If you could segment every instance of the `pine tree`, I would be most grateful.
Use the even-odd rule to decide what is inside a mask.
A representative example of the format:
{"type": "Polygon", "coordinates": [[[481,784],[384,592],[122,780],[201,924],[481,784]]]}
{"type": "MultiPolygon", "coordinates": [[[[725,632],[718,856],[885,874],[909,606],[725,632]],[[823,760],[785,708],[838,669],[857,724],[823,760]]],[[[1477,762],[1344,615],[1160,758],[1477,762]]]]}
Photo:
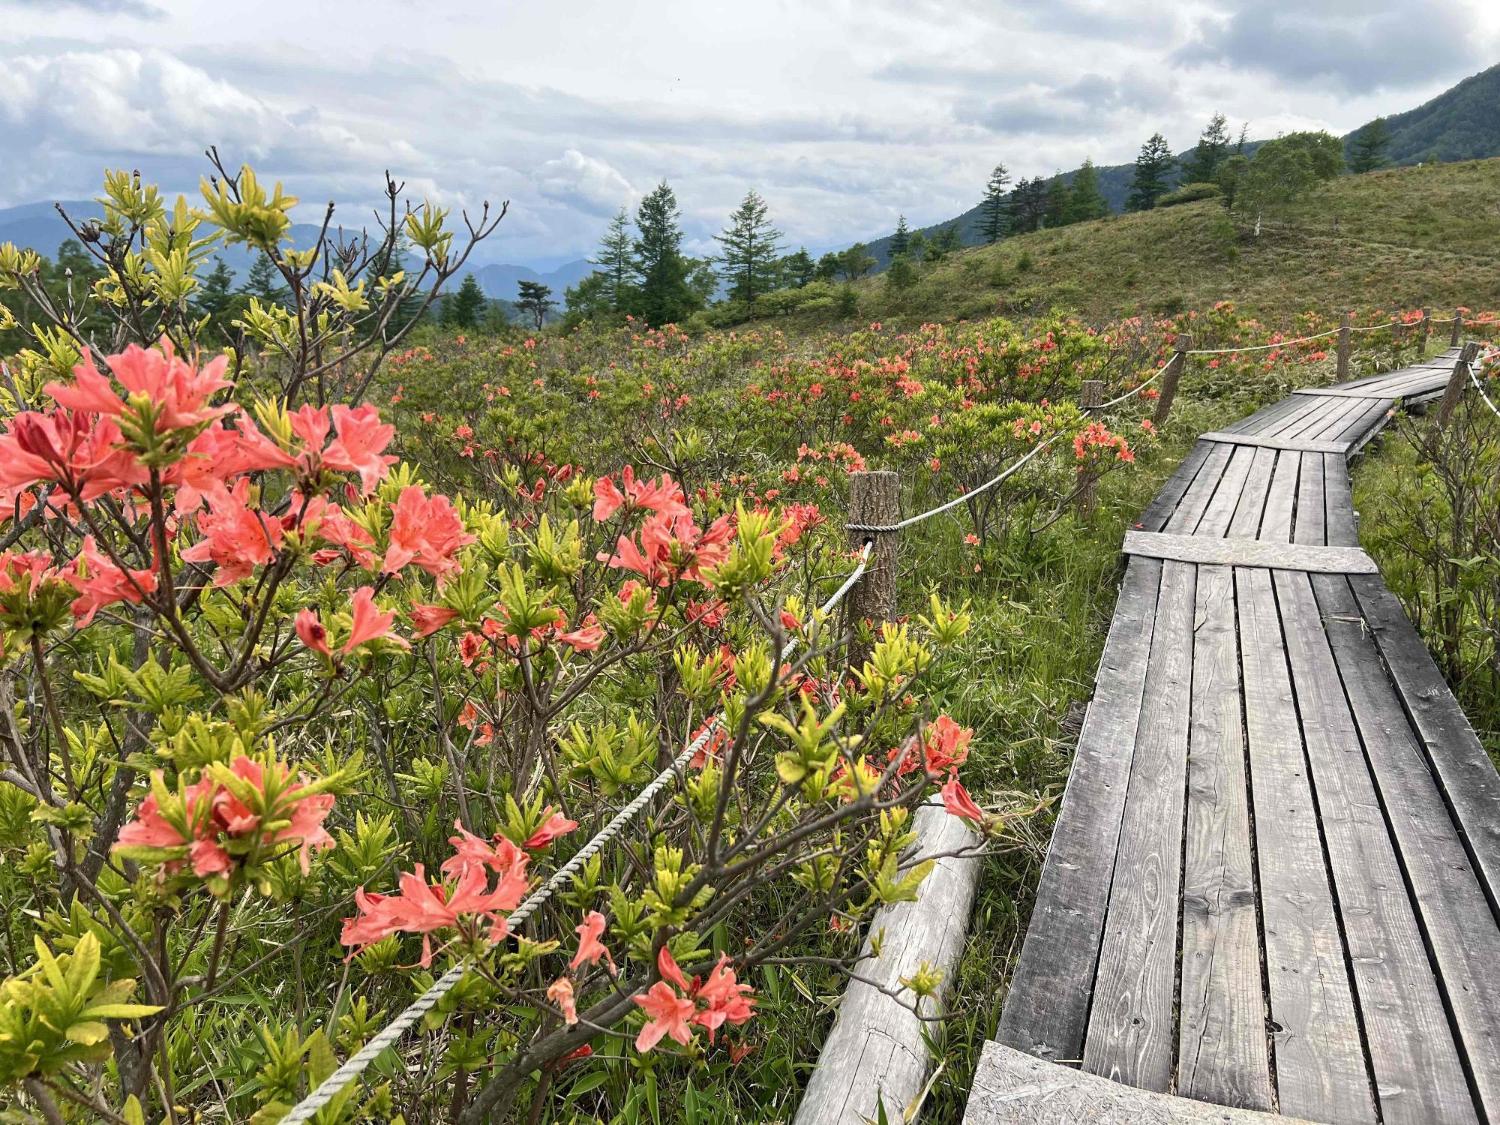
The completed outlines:
{"type": "Polygon", "coordinates": [[[590,263],[601,267],[600,272],[605,279],[602,291],[611,311],[621,312],[628,302],[628,291],[631,287],[632,265],[632,247],[627,212],[623,207],[612,220],[600,244],[597,257],[588,259],[590,263]]]}
{"type": "Polygon", "coordinates": [[[770,222],[766,202],[752,188],[730,218],[730,224],[723,233],[714,237],[724,249],[720,259],[725,279],[729,282],[729,298],[751,304],[758,297],[775,287],[775,268],[780,248],[779,241],[781,235],[770,222]]]}
{"type": "Polygon", "coordinates": [[[1039,178],[1021,180],[1017,182],[1010,198],[1011,220],[1013,230],[1020,232],[1029,232],[1039,230],[1045,217],[1046,203],[1046,184],[1039,178]]]}
{"type": "Polygon", "coordinates": [[[1009,173],[1003,164],[997,164],[992,172],[981,207],[981,231],[986,243],[996,243],[1007,231],[1011,221],[1010,202],[1006,189],[1010,181],[1009,173]]]}
{"type": "Polygon", "coordinates": [[[896,227],[889,244],[889,253],[892,260],[907,253],[910,243],[910,233],[904,215],[899,215],[896,227]]]}
{"type": "Polygon", "coordinates": [[[443,303],[442,322],[447,327],[468,330],[479,326],[485,312],[487,300],[475,275],[469,272],[464,278],[457,292],[445,298],[443,303]]]}
{"type": "Polygon", "coordinates": [[[285,305],[289,297],[289,290],[285,287],[281,273],[266,254],[259,253],[252,264],[245,281],[240,291],[249,297],[259,300],[262,305],[285,305]]]}
{"type": "Polygon", "coordinates": [[[781,287],[800,288],[810,283],[815,277],[817,268],[807,249],[803,247],[781,259],[779,272],[781,287]]]}
{"type": "Polygon", "coordinates": [[[681,252],[680,213],[674,193],[665,181],[641,200],[636,217],[637,237],[634,243],[633,264],[637,285],[629,295],[629,309],[654,327],[679,322],[700,306],[701,302],[688,283],[690,265],[681,252]]]}
{"type": "Polygon", "coordinates": [[[518,310],[532,316],[537,332],[542,330],[548,312],[558,304],[551,297],[552,290],[544,284],[522,279],[518,284],[518,296],[515,304],[518,310]]]}
{"type": "Polygon", "coordinates": [[[1215,181],[1219,167],[1228,156],[1230,144],[1226,118],[1223,114],[1215,113],[1201,134],[1196,146],[1184,161],[1182,178],[1184,183],[1211,183],[1215,181]]]}
{"type": "Polygon", "coordinates": [[[214,267],[195,290],[191,304],[196,315],[208,317],[216,326],[221,324],[233,301],[233,273],[223,258],[216,258],[214,267]]]}
{"type": "Polygon", "coordinates": [[[1142,147],[1135,164],[1135,170],[1126,209],[1133,211],[1150,210],[1169,187],[1168,178],[1173,162],[1172,154],[1164,137],[1159,133],[1154,133],[1142,147]]]}
{"type": "Polygon", "coordinates": [[[1378,117],[1359,130],[1351,137],[1348,147],[1348,167],[1354,174],[1363,174],[1385,166],[1388,162],[1387,151],[1391,142],[1391,135],[1385,117],[1378,117]]]}
{"type": "Polygon", "coordinates": [[[1101,218],[1109,213],[1109,207],[1101,192],[1097,170],[1090,159],[1086,158],[1081,168],[1074,174],[1067,206],[1067,222],[1081,222],[1101,218]]]}
{"type": "Polygon", "coordinates": [[[1059,172],[1047,183],[1045,193],[1045,224],[1050,227],[1058,227],[1064,225],[1069,221],[1067,216],[1070,191],[1059,172]]]}

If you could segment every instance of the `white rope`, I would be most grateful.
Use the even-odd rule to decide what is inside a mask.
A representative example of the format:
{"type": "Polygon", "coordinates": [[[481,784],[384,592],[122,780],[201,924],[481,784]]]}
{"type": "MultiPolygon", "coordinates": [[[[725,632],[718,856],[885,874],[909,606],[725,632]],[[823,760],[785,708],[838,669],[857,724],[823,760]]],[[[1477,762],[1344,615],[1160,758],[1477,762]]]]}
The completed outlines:
{"type": "MultiPolygon", "coordinates": [[[[1216,355],[1263,351],[1284,348],[1337,335],[1343,329],[1339,328],[1314,335],[1288,340],[1283,340],[1263,345],[1209,349],[1192,349],[1187,354],[1194,355],[1216,355]]],[[[1377,327],[1386,327],[1386,325],[1374,326],[1377,327]]]]}
{"type": "Polygon", "coordinates": [[[1488,394],[1478,377],[1475,363],[1471,361],[1466,364],[1470,378],[1475,388],[1493,413],[1500,418],[1500,409],[1488,394]]]}
{"type": "MultiPolygon", "coordinates": [[[[279,1121],[281,1125],[298,1125],[309,1121],[355,1080],[381,1053],[393,1046],[462,979],[471,964],[466,958],[452,967],[279,1121]]],[[[514,909],[505,920],[513,933],[615,836],[670,782],[676,778],[721,725],[722,717],[716,714],[693,741],[573,856],[514,909]]],[[[867,541],[861,551],[857,567],[819,609],[825,614],[834,609],[865,572],[874,543],[867,541]]],[[[794,636],[783,651],[782,660],[790,658],[800,645],[794,636]]]]}

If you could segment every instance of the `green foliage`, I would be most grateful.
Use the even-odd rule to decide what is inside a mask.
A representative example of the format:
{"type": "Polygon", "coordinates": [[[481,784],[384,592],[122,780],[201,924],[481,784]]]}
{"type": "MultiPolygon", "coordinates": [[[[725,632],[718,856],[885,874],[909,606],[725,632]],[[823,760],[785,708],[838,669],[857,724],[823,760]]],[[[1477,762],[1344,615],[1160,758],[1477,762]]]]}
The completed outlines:
{"type": "Polygon", "coordinates": [[[1216,112],[1201,134],[1197,144],[1183,161],[1181,178],[1184,185],[1215,182],[1220,167],[1229,156],[1230,142],[1225,115],[1216,112]]]}
{"type": "Polygon", "coordinates": [[[723,279],[728,282],[730,299],[753,305],[757,298],[777,286],[780,232],[771,224],[767,203],[752,189],[730,217],[729,226],[716,239],[723,249],[720,259],[723,279]]]}
{"type": "Polygon", "coordinates": [[[1385,117],[1378,117],[1349,136],[1347,144],[1347,159],[1349,170],[1356,175],[1380,169],[1389,163],[1388,153],[1392,137],[1385,117]]]}
{"type": "Polygon", "coordinates": [[[531,318],[536,331],[540,332],[551,309],[555,308],[557,302],[551,298],[552,289],[544,284],[527,280],[523,280],[518,283],[517,309],[531,318]]]}
{"type": "Polygon", "coordinates": [[[692,267],[681,252],[680,213],[675,194],[667,183],[662,182],[642,199],[636,215],[637,236],[633,245],[635,285],[626,308],[649,325],[656,326],[680,322],[704,303],[689,281],[692,267]]]}
{"type": "Polygon", "coordinates": [[[1169,179],[1174,166],[1174,159],[1165,139],[1160,133],[1154,133],[1143,145],[1137,158],[1126,209],[1133,211],[1146,211],[1155,206],[1157,201],[1170,188],[1169,179]]]}
{"type": "Polygon", "coordinates": [[[1097,171],[1091,159],[1086,158],[1083,164],[1073,176],[1063,216],[1064,222],[1069,224],[1097,219],[1109,215],[1109,207],[1100,190],[1097,171]]]}
{"type": "Polygon", "coordinates": [[[889,253],[892,259],[901,256],[908,251],[910,244],[910,233],[904,214],[898,216],[898,223],[889,243],[889,253]]]}
{"type": "Polygon", "coordinates": [[[1189,182],[1159,198],[1156,207],[1162,208],[1209,199],[1215,199],[1223,196],[1224,192],[1219,184],[1206,182],[1189,182]]]}
{"type": "Polygon", "coordinates": [[[442,315],[443,324],[449,328],[472,331],[481,324],[488,302],[474,273],[465,274],[457,292],[444,299],[442,315]]]}
{"type": "Polygon", "coordinates": [[[986,243],[996,243],[1007,231],[1010,224],[1010,203],[1006,189],[1011,180],[1008,171],[1003,164],[996,164],[987,183],[984,199],[981,205],[981,232],[986,243]]]}
{"type": "Polygon", "coordinates": [[[1300,132],[1286,135],[1262,145],[1234,185],[1232,209],[1254,218],[1255,234],[1260,234],[1263,217],[1270,216],[1280,217],[1316,183],[1337,176],[1344,168],[1343,148],[1339,141],[1325,132],[1300,132]]]}

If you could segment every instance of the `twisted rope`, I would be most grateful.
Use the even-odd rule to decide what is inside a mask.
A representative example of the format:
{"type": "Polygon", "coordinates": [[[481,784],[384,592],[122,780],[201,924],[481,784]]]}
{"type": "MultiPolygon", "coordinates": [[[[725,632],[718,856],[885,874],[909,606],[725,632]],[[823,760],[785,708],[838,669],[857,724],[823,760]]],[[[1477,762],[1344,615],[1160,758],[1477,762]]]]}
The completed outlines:
{"type": "MultiPolygon", "coordinates": [[[[307,1122],[354,1082],[382,1052],[393,1046],[462,979],[472,962],[466,958],[453,966],[280,1120],[281,1125],[299,1125],[307,1122]]],[[[508,930],[521,926],[599,851],[619,834],[658,793],[676,778],[722,724],[722,716],[716,714],[692,741],[568,861],[556,870],[506,917],[508,930]]],[[[835,608],[866,570],[873,544],[866,541],[855,569],[819,609],[826,614],[835,608]]],[[[793,637],[783,651],[783,660],[791,657],[799,647],[799,640],[793,637]]]]}
{"type": "Polygon", "coordinates": [[[1478,376],[1476,368],[1476,362],[1471,361],[1466,364],[1471,382],[1489,408],[1496,416],[1500,418],[1500,409],[1486,391],[1478,376]]]}

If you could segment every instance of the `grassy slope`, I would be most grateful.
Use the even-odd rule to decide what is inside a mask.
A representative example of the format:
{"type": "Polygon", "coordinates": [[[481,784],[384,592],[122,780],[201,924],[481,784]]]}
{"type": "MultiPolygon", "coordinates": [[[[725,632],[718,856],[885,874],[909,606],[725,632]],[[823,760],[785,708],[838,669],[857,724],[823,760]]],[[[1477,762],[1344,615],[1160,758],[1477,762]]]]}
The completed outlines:
{"type": "Polygon", "coordinates": [[[892,293],[881,276],[859,282],[861,317],[915,321],[1037,311],[1050,305],[1070,309],[1092,319],[1202,307],[1227,298],[1273,325],[1287,324],[1301,311],[1466,305],[1484,309],[1500,305],[1500,274],[1485,262],[1488,249],[1500,243],[1500,159],[1396,169],[1333,181],[1306,198],[1284,222],[1267,228],[1258,240],[1234,229],[1220,204],[1211,201],[1108,219],[1010,238],[995,245],[968,249],[925,269],[919,284],[904,293],[892,293]]]}

